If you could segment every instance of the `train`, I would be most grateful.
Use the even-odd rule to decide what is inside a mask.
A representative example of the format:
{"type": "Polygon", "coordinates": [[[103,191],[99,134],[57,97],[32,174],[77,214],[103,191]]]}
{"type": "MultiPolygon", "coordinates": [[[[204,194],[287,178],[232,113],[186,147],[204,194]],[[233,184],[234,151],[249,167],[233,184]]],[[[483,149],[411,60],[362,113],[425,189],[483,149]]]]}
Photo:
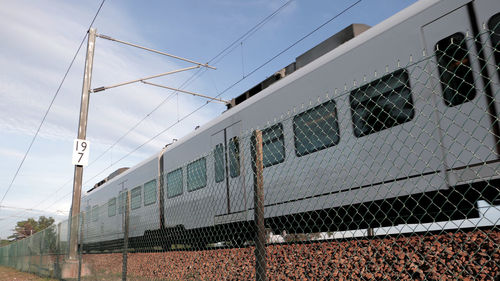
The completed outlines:
{"type": "Polygon", "coordinates": [[[352,25],[301,56],[294,62],[232,101],[225,112],[132,168],[120,170],[98,184],[82,198],[84,245],[106,247],[123,244],[127,197],[130,193],[129,231],[127,235],[133,247],[161,246],[168,249],[172,244],[204,245],[222,241],[231,241],[238,245],[252,239],[254,234],[253,153],[251,132],[262,130],[265,225],[274,232],[298,233],[360,229],[401,224],[431,222],[478,217],[476,201],[485,199],[492,204],[499,204],[500,158],[499,124],[500,96],[500,4],[497,0],[421,0],[375,26],[352,25]]]}

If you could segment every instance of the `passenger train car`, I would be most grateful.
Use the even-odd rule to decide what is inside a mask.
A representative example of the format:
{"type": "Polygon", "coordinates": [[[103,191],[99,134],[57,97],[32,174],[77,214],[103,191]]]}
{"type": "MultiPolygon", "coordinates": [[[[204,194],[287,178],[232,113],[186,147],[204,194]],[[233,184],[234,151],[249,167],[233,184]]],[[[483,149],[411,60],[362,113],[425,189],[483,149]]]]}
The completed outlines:
{"type": "Polygon", "coordinates": [[[421,0],[379,24],[365,31],[265,88],[257,94],[226,111],[220,116],[136,166],[129,169],[86,194],[82,200],[82,211],[88,214],[85,220],[85,244],[116,242],[123,238],[123,219],[126,191],[131,191],[130,236],[132,242],[161,244],[237,240],[243,241],[252,237],[253,205],[253,187],[251,138],[240,137],[258,128],[262,129],[264,141],[264,181],[266,226],[278,231],[298,232],[355,229],[405,223],[458,219],[477,216],[476,201],[482,199],[497,203],[500,174],[498,112],[500,108],[500,3],[496,0],[421,0]],[[450,62],[455,62],[451,76],[450,62]],[[198,178],[193,177],[193,170],[198,171],[198,178]],[[105,206],[98,215],[98,206],[105,206]]]}

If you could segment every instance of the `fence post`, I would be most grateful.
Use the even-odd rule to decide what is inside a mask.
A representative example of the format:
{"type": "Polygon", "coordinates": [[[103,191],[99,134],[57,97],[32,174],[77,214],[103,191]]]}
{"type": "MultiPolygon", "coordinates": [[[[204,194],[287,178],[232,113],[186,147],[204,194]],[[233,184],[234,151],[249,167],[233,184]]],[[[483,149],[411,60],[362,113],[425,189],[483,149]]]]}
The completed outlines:
{"type": "Polygon", "coordinates": [[[57,226],[57,234],[56,247],[56,251],[58,255],[60,254],[61,250],[62,246],[61,248],[61,226],[62,228],[61,223],[62,225],[61,221],[57,226]]]}
{"type": "Polygon", "coordinates": [[[373,237],[374,235],[374,229],[372,227],[368,227],[367,230],[367,236],[369,237],[373,237]]]}
{"type": "Polygon", "coordinates": [[[253,136],[255,153],[254,154],[254,218],[256,234],[254,239],[255,245],[255,263],[256,281],[267,281],[266,270],[266,255],[265,240],[266,236],[264,220],[264,201],[263,178],[263,161],[262,138],[262,132],[259,130],[255,130],[253,136]]]}
{"type": "MultiPolygon", "coordinates": [[[[33,237],[32,235],[28,237],[28,242],[25,244],[29,245],[27,247],[29,251],[29,258],[28,272],[33,273],[32,266],[33,268],[33,258],[34,246],[33,237]]],[[[23,269],[23,267],[21,264],[21,269],[23,269]]]]}
{"type": "Polygon", "coordinates": [[[122,267],[122,281],[126,281],[127,279],[127,263],[128,247],[129,227],[130,205],[130,191],[127,191],[126,196],[126,203],[124,215],[124,223],[123,227],[124,235],[123,256],[122,261],[123,262],[122,267]]]}
{"type": "Polygon", "coordinates": [[[60,222],[57,226],[57,230],[56,249],[56,262],[54,271],[54,275],[51,277],[61,277],[60,259],[62,247],[61,246],[61,232],[62,222],[60,222]]]}
{"type": "Polygon", "coordinates": [[[84,237],[83,235],[84,231],[84,227],[85,215],[87,215],[83,212],[81,212],[81,216],[80,221],[81,222],[79,236],[78,243],[80,246],[78,258],[78,264],[79,262],[78,269],[78,281],[82,280],[81,279],[82,271],[82,258],[84,247],[83,248],[84,237]]]}
{"type": "Polygon", "coordinates": [[[39,232],[40,239],[39,248],[40,246],[39,252],[40,256],[39,257],[39,266],[38,275],[41,276],[42,276],[42,272],[43,254],[43,242],[44,238],[45,230],[39,232]]]}

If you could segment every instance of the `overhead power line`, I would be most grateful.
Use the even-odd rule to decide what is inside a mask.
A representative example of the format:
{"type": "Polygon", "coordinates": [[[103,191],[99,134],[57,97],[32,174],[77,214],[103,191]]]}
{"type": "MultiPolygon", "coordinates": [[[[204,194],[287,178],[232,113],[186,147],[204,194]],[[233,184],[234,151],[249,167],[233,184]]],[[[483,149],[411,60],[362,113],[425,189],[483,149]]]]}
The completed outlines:
{"type": "MultiPolygon", "coordinates": [[[[42,210],[30,208],[26,208],[11,206],[4,206],[0,205],[0,208],[9,209],[17,210],[21,210],[29,212],[40,213],[45,213],[46,211],[47,210],[42,210]]],[[[68,211],[61,211],[59,210],[55,212],[58,213],[68,213],[68,211]]]]}
{"type": "MultiPolygon", "coordinates": [[[[245,33],[231,43],[225,48],[210,60],[209,61],[208,63],[211,63],[221,56],[223,57],[226,55],[222,56],[227,50],[228,50],[236,45],[237,48],[238,46],[237,44],[245,40],[252,35],[268,22],[270,20],[280,12],[294,0],[289,0],[266,17],[258,23],[255,25],[245,33]]],[[[220,61],[222,58],[218,60],[220,61]]]]}
{"type": "MultiPolygon", "coordinates": [[[[207,64],[211,63],[219,57],[219,61],[232,51],[226,52],[228,50],[240,41],[248,39],[253,34],[257,31],[280,12],[294,0],[289,0],[278,8],[231,43],[211,59],[209,60],[207,64]]],[[[174,91],[157,105],[151,112],[147,114],[124,134],[118,138],[115,142],[93,160],[89,163],[88,167],[95,163],[126,137],[128,135],[153,113],[169,100],[169,99],[175,95],[175,91],[174,91]]],[[[56,191],[45,198],[35,205],[34,208],[39,206],[49,199],[53,197],[53,195],[57,194],[68,184],[73,180],[69,179],[68,181],[59,187],[56,191]]],[[[184,87],[195,77],[202,71],[207,69],[200,69],[189,78],[181,84],[180,88],[184,87]]],[[[86,33],[67,71],[68,73],[86,38],[87,34],[86,33]]],[[[105,1],[103,0],[89,27],[90,30],[105,1]]],[[[57,202],[70,195],[72,193],[70,192],[55,200],[49,207],[54,205],[57,202]]],[[[94,178],[104,171],[102,171],[92,178],[94,178]]],[[[65,77],[64,77],[59,88],[61,87],[65,77]]],[[[59,90],[55,93],[57,94],[59,90]]],[[[109,168],[108,166],[105,170],[109,168]]]]}
{"type": "MultiPolygon", "coordinates": [[[[243,78],[240,79],[225,89],[213,98],[217,98],[219,97],[244,80],[269,63],[320,29],[352,8],[362,1],[358,0],[307,34],[256,68],[243,78]]],[[[271,14],[233,42],[214,57],[206,63],[212,63],[215,59],[219,58],[218,62],[226,55],[225,52],[245,37],[248,38],[286,6],[294,0],[290,0],[281,6],[271,14]]],[[[202,105],[169,126],[151,138],[128,153],[102,170],[91,178],[86,181],[86,184],[98,176],[142,147],[158,137],[165,132],[206,106],[207,103],[202,105]]],[[[89,164],[95,163],[96,160],[104,155],[117,144],[127,135],[136,128],[147,118],[158,109],[170,98],[175,94],[175,91],[166,98],[122,136],[116,141],[106,150],[102,153],[93,161],[89,164]]],[[[180,88],[184,87],[203,69],[201,69],[181,84],[180,88]]],[[[52,205],[71,194],[69,192],[51,204],[52,205]]]]}
{"type": "MultiPolygon", "coordinates": [[[[255,25],[242,35],[232,42],[216,55],[207,62],[208,65],[213,62],[219,58],[218,62],[230,52],[225,52],[242,40],[246,40],[250,36],[256,32],[292,2],[295,0],[289,0],[285,3],[279,7],[266,17],[255,25]]],[[[114,147],[129,134],[143,122],[153,113],[157,110],[171,98],[175,95],[175,91],[172,91],[172,93],[164,99],[151,111],[147,114],[133,126],[123,135],[117,139],[114,143],[92,161],[90,162],[89,166],[96,162],[97,160],[101,158],[114,147]]],[[[207,69],[200,69],[189,78],[181,84],[180,89],[184,87],[195,77],[202,71],[207,69]]],[[[104,172],[105,171],[101,171],[89,181],[104,172]]],[[[105,170],[111,167],[110,165],[103,170],[105,170]]],[[[69,193],[62,197],[67,197],[70,193],[69,193]]],[[[135,151],[141,147],[134,150],[135,151]]]]}
{"type": "MultiPolygon", "coordinates": [[[[30,151],[49,113],[55,100],[57,97],[66,79],[68,74],[71,69],[82,46],[87,36],[87,32],[83,38],[68,67],[55,93],[52,98],[50,103],[29,145],[10,183],[1,200],[0,201],[0,205],[2,204],[5,198],[11,189],[30,151]]],[[[106,0],[103,0],[100,5],[89,26],[89,30],[94,23],[97,17],[100,12],[102,7],[106,0]]]]}
{"type": "MultiPolygon", "coordinates": [[[[286,48],[281,51],[277,54],[263,63],[259,66],[251,71],[248,75],[238,80],[218,94],[214,97],[212,99],[218,98],[222,95],[260,69],[290,49],[332,21],[348,11],[361,2],[363,0],[358,0],[322,24],[317,27],[313,30],[302,37],[286,48]]],[[[189,113],[184,116],[143,143],[132,150],[116,161],[112,163],[108,166],[92,177],[88,179],[85,183],[86,184],[100,175],[110,168],[141,148],[155,139],[164,133],[200,110],[209,103],[205,103],[189,113]]],[[[145,117],[145,118],[151,114],[160,107],[154,107],[156,108],[145,117]]]]}

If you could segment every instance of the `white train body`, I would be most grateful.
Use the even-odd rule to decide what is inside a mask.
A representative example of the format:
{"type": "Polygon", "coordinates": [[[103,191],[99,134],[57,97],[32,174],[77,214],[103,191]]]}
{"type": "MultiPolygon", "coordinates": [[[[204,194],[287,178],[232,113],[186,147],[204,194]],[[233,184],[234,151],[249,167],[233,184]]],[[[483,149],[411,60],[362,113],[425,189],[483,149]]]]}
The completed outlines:
{"type": "Polygon", "coordinates": [[[491,38],[486,34],[481,35],[481,55],[471,39],[465,42],[474,79],[475,94],[456,107],[445,103],[439,79],[436,59],[422,56],[432,56],[438,42],[456,33],[474,37],[500,10],[500,4],[497,0],[457,1],[422,0],[366,31],[278,81],[250,99],[234,107],[159,153],[116,177],[83,197],[82,210],[87,212],[85,241],[89,243],[123,239],[123,217],[119,202],[121,192],[134,190],[141,192],[139,207],[136,199],[130,213],[130,237],[139,237],[150,231],[181,226],[184,231],[253,221],[253,178],[251,173],[252,161],[250,138],[239,138],[240,170],[237,176],[228,175],[230,162],[227,158],[231,140],[258,128],[263,129],[275,126],[284,150],[284,160],[277,156],[276,162],[264,169],[265,195],[265,217],[269,219],[410,195],[449,189],[456,186],[499,178],[498,137],[492,122],[497,119],[500,108],[500,72],[495,64],[491,38]],[[408,120],[396,125],[357,136],[353,124],[353,91],[373,82],[404,83],[410,90],[413,112],[407,116],[408,120]],[[333,99],[338,125],[338,139],[334,145],[301,155],[297,151],[294,117],[333,99]],[[203,158],[206,166],[205,178],[206,186],[192,191],[187,190],[187,164],[203,158]],[[224,177],[222,181],[215,180],[215,152],[218,146],[224,148],[224,177]],[[182,190],[167,191],[167,175],[181,168],[182,174],[182,190]],[[145,196],[145,184],[154,180],[156,194],[153,201],[151,183],[145,196]],[[398,76],[399,82],[384,81],[384,77],[398,76]],[[98,215],[93,215],[93,206],[104,206],[98,215]],[[486,65],[480,64],[479,57],[489,58],[486,65]],[[306,165],[308,169],[284,171],[306,165]],[[158,180],[162,173],[165,184],[158,180]],[[169,197],[169,192],[180,193],[169,197]]]}

